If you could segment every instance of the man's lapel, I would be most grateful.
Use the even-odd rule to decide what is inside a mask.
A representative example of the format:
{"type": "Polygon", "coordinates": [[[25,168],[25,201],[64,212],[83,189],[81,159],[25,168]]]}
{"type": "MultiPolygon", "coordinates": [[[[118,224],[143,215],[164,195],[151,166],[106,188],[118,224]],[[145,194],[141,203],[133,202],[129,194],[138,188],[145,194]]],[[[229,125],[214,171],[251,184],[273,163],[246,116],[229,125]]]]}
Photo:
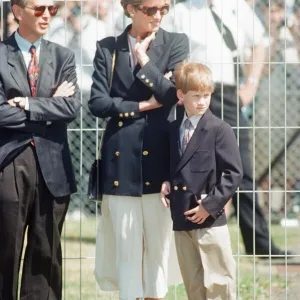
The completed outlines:
{"type": "Polygon", "coordinates": [[[27,70],[22,53],[19,48],[14,37],[14,35],[10,36],[12,37],[9,37],[7,46],[8,48],[8,61],[10,74],[24,96],[30,96],[31,94],[27,76],[27,70]]]}
{"type": "Polygon", "coordinates": [[[180,160],[176,168],[175,173],[176,173],[182,169],[182,168],[191,158],[194,153],[199,147],[201,144],[202,136],[206,135],[206,130],[205,130],[207,122],[211,115],[212,114],[210,110],[209,111],[208,109],[199,122],[195,130],[193,135],[190,140],[186,148],[186,149],[182,155],[180,160]]]}
{"type": "Polygon", "coordinates": [[[39,58],[39,71],[37,83],[37,96],[48,96],[49,89],[45,88],[46,87],[50,87],[53,79],[54,69],[53,69],[51,53],[50,52],[47,43],[42,38],[41,45],[41,46],[39,58]]]}

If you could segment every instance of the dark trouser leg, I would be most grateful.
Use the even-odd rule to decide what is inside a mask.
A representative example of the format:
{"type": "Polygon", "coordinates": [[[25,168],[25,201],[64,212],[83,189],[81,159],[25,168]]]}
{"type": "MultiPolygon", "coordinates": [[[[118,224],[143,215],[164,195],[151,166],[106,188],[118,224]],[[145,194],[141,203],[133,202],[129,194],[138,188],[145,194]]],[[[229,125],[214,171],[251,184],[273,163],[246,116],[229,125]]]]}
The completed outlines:
{"type": "MultiPolygon", "coordinates": [[[[233,198],[233,203],[235,210],[235,214],[239,213],[239,219],[241,232],[243,239],[246,253],[252,254],[254,252],[253,235],[253,230],[255,230],[255,250],[256,254],[269,254],[269,232],[266,221],[264,217],[257,201],[257,192],[255,195],[255,227],[254,229],[253,216],[253,206],[254,196],[253,192],[245,193],[242,190],[253,191],[253,181],[252,168],[249,155],[249,138],[247,129],[239,129],[239,144],[243,167],[244,175],[240,188],[239,201],[239,212],[237,209],[237,195],[235,194],[233,198]]],[[[223,114],[224,120],[232,126],[237,126],[237,108],[236,104],[237,99],[236,94],[224,91],[223,96],[223,114]]],[[[221,118],[222,116],[221,94],[217,91],[212,98],[210,108],[215,115],[221,118]]],[[[247,123],[242,116],[241,110],[239,111],[240,119],[239,126],[247,126],[247,123]]]]}
{"type": "Polygon", "coordinates": [[[32,150],[29,146],[21,153],[8,165],[4,169],[0,171],[0,300],[17,300],[18,277],[24,234],[26,227],[29,210],[34,196],[36,177],[35,159],[32,154],[32,150]]]}
{"type": "Polygon", "coordinates": [[[62,258],[60,238],[64,220],[68,208],[70,197],[68,196],[56,199],[49,192],[39,171],[38,186],[36,193],[35,200],[30,218],[28,222],[28,241],[25,253],[21,290],[21,300],[58,300],[62,299],[62,258]]]}
{"type": "Polygon", "coordinates": [[[264,216],[258,202],[258,194],[253,192],[256,188],[256,185],[253,186],[252,166],[251,166],[249,154],[249,142],[248,131],[244,129],[240,129],[239,134],[239,147],[243,166],[244,176],[240,186],[239,201],[239,209],[238,211],[237,194],[234,195],[233,200],[233,204],[235,209],[235,213],[239,212],[239,222],[246,253],[250,254],[254,253],[253,229],[255,231],[255,250],[256,254],[269,254],[269,230],[264,216]],[[255,230],[253,227],[253,218],[255,218],[255,230]],[[253,201],[255,201],[255,208],[253,208],[253,201]],[[255,213],[253,217],[253,209],[255,209],[255,213]],[[251,192],[244,192],[246,191],[251,191],[251,192]]]}
{"type": "Polygon", "coordinates": [[[61,299],[61,254],[59,238],[69,201],[69,196],[55,200],[49,193],[43,181],[36,163],[35,150],[29,145],[15,160],[2,170],[0,172],[0,300],[17,300],[18,277],[20,262],[25,230],[28,224],[28,244],[24,261],[24,266],[22,278],[21,295],[22,299],[52,300],[61,299]]]}

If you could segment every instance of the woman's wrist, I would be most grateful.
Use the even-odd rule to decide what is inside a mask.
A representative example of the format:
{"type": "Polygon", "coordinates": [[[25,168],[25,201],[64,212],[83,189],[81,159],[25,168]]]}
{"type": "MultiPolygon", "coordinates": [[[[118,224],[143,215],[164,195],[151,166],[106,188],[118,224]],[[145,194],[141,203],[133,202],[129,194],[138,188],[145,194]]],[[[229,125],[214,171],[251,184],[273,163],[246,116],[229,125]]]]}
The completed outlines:
{"type": "Polygon", "coordinates": [[[155,100],[156,99],[152,100],[151,101],[151,97],[148,101],[143,101],[139,102],[139,111],[141,112],[151,110],[158,108],[160,108],[162,105],[155,100]]]}
{"type": "Polygon", "coordinates": [[[143,101],[139,102],[139,111],[141,112],[146,111],[151,109],[151,104],[147,101],[143,101]]]}
{"type": "Polygon", "coordinates": [[[138,59],[140,66],[143,67],[150,61],[149,57],[146,55],[141,55],[143,56],[139,56],[138,59]]]}

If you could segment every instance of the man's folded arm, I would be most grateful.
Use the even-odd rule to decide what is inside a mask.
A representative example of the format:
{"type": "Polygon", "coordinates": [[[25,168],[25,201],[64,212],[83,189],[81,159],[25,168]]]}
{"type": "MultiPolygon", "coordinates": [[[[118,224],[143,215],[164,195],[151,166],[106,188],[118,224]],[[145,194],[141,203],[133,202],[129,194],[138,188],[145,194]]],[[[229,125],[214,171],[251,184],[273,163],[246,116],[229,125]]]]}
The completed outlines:
{"type": "Polygon", "coordinates": [[[33,122],[27,119],[27,115],[25,111],[17,107],[12,106],[8,103],[5,95],[3,90],[1,80],[0,82],[0,128],[5,128],[20,131],[32,133],[40,133],[40,134],[44,133],[46,126],[46,122],[33,122]]]}
{"type": "Polygon", "coordinates": [[[27,111],[28,119],[31,121],[64,121],[69,122],[74,120],[78,114],[81,106],[80,97],[80,91],[77,82],[76,69],[75,58],[73,52],[70,52],[70,54],[66,60],[62,74],[60,85],[64,82],[72,82],[75,87],[74,94],[71,96],[55,96],[47,98],[48,97],[28,97],[29,110],[27,111]]]}

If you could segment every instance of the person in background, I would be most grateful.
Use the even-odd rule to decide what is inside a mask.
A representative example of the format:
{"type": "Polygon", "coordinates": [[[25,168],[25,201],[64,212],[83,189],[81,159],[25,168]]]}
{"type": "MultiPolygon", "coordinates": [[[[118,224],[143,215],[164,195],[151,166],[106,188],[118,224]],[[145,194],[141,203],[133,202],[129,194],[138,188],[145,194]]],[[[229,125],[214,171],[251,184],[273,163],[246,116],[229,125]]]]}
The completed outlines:
{"type": "MultiPolygon", "coordinates": [[[[126,15],[133,21],[120,36],[106,38],[98,42],[94,63],[93,82],[89,107],[93,115],[102,118],[109,118],[105,132],[102,151],[103,170],[102,174],[104,191],[102,209],[97,236],[95,273],[97,281],[103,290],[119,290],[119,297],[123,300],[132,300],[137,298],[152,299],[163,299],[168,291],[168,261],[172,230],[170,213],[160,205],[160,189],[162,182],[168,178],[169,168],[169,151],[167,138],[169,122],[175,118],[175,105],[178,101],[173,79],[167,75],[188,56],[188,40],[186,34],[170,33],[160,28],[161,21],[168,12],[170,3],[164,0],[125,0],[121,2],[126,15]],[[116,64],[113,68],[114,56],[116,64]],[[111,77],[113,82],[110,88],[111,77]]],[[[171,265],[177,265],[175,260],[171,265]]]]}
{"type": "MultiPolygon", "coordinates": [[[[298,151],[300,141],[298,137],[300,122],[298,115],[300,110],[300,99],[299,94],[300,84],[298,79],[300,75],[300,45],[299,22],[296,16],[297,10],[297,6],[295,6],[294,11],[291,15],[287,14],[286,9],[287,3],[283,0],[275,0],[266,5],[262,10],[266,26],[266,33],[264,39],[265,49],[266,55],[264,68],[259,87],[256,95],[255,114],[255,126],[260,127],[271,126],[270,136],[270,140],[266,138],[266,132],[257,130],[255,136],[256,142],[259,147],[260,151],[256,151],[256,159],[257,163],[256,174],[259,174],[259,180],[263,188],[268,190],[270,185],[272,189],[283,190],[293,190],[298,177],[300,167],[298,151]],[[267,166],[259,162],[270,161],[272,167],[270,178],[267,166]],[[273,150],[269,154],[269,146],[273,150]],[[287,127],[287,136],[285,133],[285,127],[287,127]]],[[[280,193],[270,194],[274,200],[269,204],[272,210],[272,221],[283,217],[285,209],[289,210],[291,193],[287,194],[287,205],[285,208],[285,200],[282,192],[281,198],[280,193]],[[277,195],[278,202],[275,200],[277,195]]],[[[269,197],[268,193],[264,193],[267,197],[269,197]]]]}
{"type": "Polygon", "coordinates": [[[7,35],[9,36],[13,34],[18,28],[18,23],[16,21],[12,12],[9,12],[6,19],[7,29],[7,35]]]}
{"type": "Polygon", "coordinates": [[[96,18],[102,21],[106,24],[106,36],[117,36],[121,34],[124,30],[130,23],[130,18],[125,18],[122,7],[118,1],[106,0],[99,1],[97,0],[90,0],[88,5],[90,9],[91,14],[96,18]]]}
{"type": "Polygon", "coordinates": [[[92,66],[93,60],[96,50],[96,42],[101,39],[107,36],[107,27],[104,21],[97,18],[90,14],[90,2],[79,4],[75,2],[68,2],[66,7],[62,6],[64,13],[56,16],[53,20],[52,26],[47,34],[47,39],[51,41],[62,45],[74,51],[77,65],[77,74],[80,87],[83,93],[84,103],[84,108],[86,108],[88,99],[90,94],[90,89],[92,82],[91,78],[93,70],[92,66]]]}

